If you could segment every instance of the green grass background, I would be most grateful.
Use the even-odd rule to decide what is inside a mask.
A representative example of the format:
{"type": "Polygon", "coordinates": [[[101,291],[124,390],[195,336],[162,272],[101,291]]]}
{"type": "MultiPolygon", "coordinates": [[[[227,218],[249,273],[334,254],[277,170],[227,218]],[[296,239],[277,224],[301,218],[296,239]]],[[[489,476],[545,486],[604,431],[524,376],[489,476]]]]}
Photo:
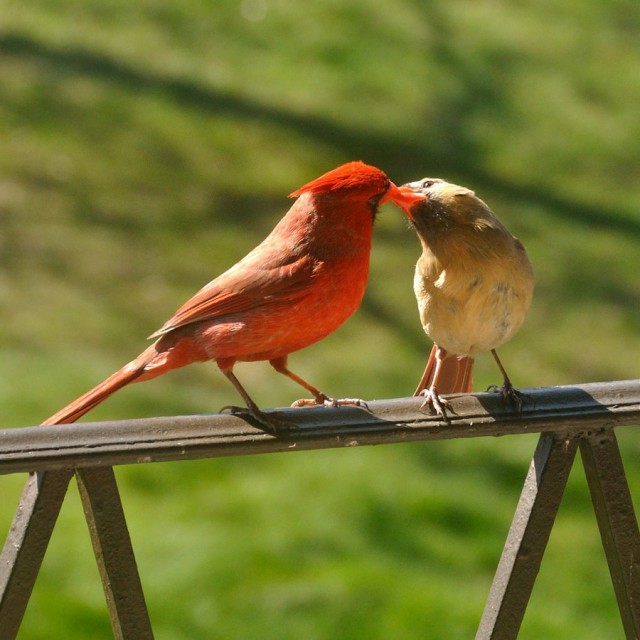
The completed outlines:
{"type": "MultiPolygon", "coordinates": [[[[484,198],[528,248],[538,277],[534,304],[526,324],[501,355],[516,384],[523,387],[638,377],[640,346],[640,16],[636,1],[358,0],[214,0],[0,0],[0,395],[2,428],[36,424],[140,352],[150,334],[192,293],[259,243],[290,204],[285,194],[339,163],[358,158],[381,167],[398,183],[431,175],[468,185],[484,198]]],[[[118,468],[117,473],[156,636],[161,640],[222,639],[460,639],[473,637],[535,443],[533,436],[353,449],[118,468]]],[[[292,368],[331,394],[370,399],[411,395],[430,347],[419,324],[410,281],[420,246],[397,209],[385,204],[377,224],[370,285],[362,308],[344,327],[323,342],[291,356],[292,368]]],[[[521,639],[599,639],[624,637],[580,464],[572,475],[522,630],[521,639]]],[[[77,494],[67,498],[19,637],[23,640],[111,638],[110,628],[77,494]]],[[[125,389],[90,415],[95,419],[210,412],[238,400],[228,382],[209,364],[190,367],[155,381],[125,389]]],[[[263,363],[237,366],[237,373],[260,405],[283,406],[300,396],[297,389],[263,363]]],[[[618,433],[633,493],[640,497],[640,439],[631,429],[618,433]]],[[[5,476],[1,480],[0,532],[8,529],[25,477],[5,476]]],[[[490,357],[478,361],[476,388],[499,381],[490,357]]]]}

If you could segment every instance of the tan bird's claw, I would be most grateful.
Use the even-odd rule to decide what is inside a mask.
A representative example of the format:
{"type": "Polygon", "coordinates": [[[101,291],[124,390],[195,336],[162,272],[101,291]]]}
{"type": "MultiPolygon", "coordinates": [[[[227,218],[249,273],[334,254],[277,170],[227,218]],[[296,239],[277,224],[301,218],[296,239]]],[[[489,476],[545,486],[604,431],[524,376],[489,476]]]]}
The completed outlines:
{"type": "Polygon", "coordinates": [[[524,393],[515,388],[510,383],[506,383],[501,386],[491,385],[487,388],[487,391],[501,394],[503,402],[510,402],[513,407],[515,408],[518,413],[522,413],[522,406],[525,399],[529,400],[533,400],[532,396],[524,393]]]}
{"type": "Polygon", "coordinates": [[[442,418],[443,422],[449,422],[446,410],[448,409],[453,412],[448,401],[440,396],[435,388],[423,389],[419,394],[420,397],[424,397],[425,399],[419,409],[422,410],[429,407],[431,413],[434,413],[442,418]]]}

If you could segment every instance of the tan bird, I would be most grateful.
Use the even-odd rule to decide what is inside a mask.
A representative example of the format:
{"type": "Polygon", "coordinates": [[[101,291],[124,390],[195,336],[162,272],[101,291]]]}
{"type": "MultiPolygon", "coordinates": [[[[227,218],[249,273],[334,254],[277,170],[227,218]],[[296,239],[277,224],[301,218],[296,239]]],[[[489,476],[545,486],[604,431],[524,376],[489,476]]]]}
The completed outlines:
{"type": "Polygon", "coordinates": [[[423,328],[434,344],[428,363],[416,393],[426,397],[425,403],[446,419],[446,402],[439,394],[471,391],[474,359],[478,354],[491,351],[503,376],[503,387],[492,386],[520,410],[523,395],[514,388],[495,350],[511,339],[521,326],[531,303],[534,285],[533,269],[522,243],[509,232],[486,204],[467,188],[449,183],[441,179],[426,178],[399,187],[400,196],[391,198],[407,214],[419,237],[423,251],[416,265],[414,287],[423,328]]]}

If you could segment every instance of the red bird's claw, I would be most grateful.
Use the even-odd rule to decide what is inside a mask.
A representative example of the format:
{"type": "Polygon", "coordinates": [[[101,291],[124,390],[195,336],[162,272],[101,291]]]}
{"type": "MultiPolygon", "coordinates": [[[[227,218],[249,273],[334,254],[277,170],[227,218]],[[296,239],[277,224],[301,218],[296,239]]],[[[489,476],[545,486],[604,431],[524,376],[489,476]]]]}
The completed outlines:
{"type": "Polygon", "coordinates": [[[289,405],[294,408],[306,407],[311,406],[316,406],[322,404],[315,399],[299,399],[295,401],[289,405]]]}
{"type": "Polygon", "coordinates": [[[354,406],[363,407],[368,409],[366,402],[360,399],[344,398],[346,399],[334,399],[327,396],[321,396],[314,399],[300,399],[292,403],[290,407],[326,406],[324,407],[354,406]]]}
{"type": "MultiPolygon", "coordinates": [[[[226,405],[220,409],[220,413],[228,412],[233,415],[252,418],[260,429],[274,436],[285,431],[289,431],[298,429],[297,425],[284,420],[279,419],[274,412],[268,415],[261,411],[253,411],[249,408],[232,405],[226,405]]],[[[251,426],[257,426],[253,422],[251,426]]]]}
{"type": "Polygon", "coordinates": [[[422,410],[429,407],[431,413],[434,413],[442,418],[443,422],[450,422],[446,412],[447,407],[450,411],[454,411],[450,407],[450,403],[446,399],[441,397],[435,389],[423,389],[419,395],[425,398],[425,399],[419,409],[422,410]]]}
{"type": "Polygon", "coordinates": [[[219,411],[219,413],[228,413],[232,415],[236,415],[249,413],[248,409],[246,408],[234,405],[224,405],[219,411]]]}
{"type": "Polygon", "coordinates": [[[370,410],[367,404],[364,400],[357,398],[345,398],[341,399],[331,399],[331,404],[327,406],[352,406],[361,407],[370,410]]]}

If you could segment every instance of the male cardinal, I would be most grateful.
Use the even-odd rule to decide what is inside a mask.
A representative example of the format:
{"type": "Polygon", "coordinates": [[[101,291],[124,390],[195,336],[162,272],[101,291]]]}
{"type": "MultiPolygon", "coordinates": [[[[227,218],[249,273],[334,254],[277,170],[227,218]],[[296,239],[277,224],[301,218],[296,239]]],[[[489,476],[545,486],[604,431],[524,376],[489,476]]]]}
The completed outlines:
{"type": "Polygon", "coordinates": [[[474,357],[479,353],[491,351],[503,376],[503,387],[492,387],[521,408],[522,394],[515,390],[495,350],[514,336],[520,327],[530,306],[534,284],[533,269],[522,243],[509,232],[487,205],[470,190],[439,179],[426,178],[401,186],[390,198],[404,210],[416,231],[423,249],[415,270],[414,289],[424,330],[434,343],[428,363],[415,395],[426,395],[425,404],[431,405],[438,415],[446,419],[445,407],[447,403],[439,394],[471,391],[474,357]]]}
{"type": "Polygon", "coordinates": [[[242,397],[251,416],[266,428],[275,429],[275,423],[260,410],[232,372],[236,361],[269,361],[276,371],[289,377],[313,395],[314,400],[300,401],[296,405],[313,404],[335,405],[340,404],[286,368],[288,355],[326,337],[351,316],[361,302],[367,281],[374,220],[378,207],[390,190],[398,196],[397,189],[380,169],[358,162],[350,162],[328,172],[292,193],[297,199],[266,239],[235,265],[201,289],[189,300],[151,337],[156,341],[131,362],[48,419],[44,424],[72,423],[125,385],[154,378],[168,371],[194,362],[214,360],[242,397]]]}

